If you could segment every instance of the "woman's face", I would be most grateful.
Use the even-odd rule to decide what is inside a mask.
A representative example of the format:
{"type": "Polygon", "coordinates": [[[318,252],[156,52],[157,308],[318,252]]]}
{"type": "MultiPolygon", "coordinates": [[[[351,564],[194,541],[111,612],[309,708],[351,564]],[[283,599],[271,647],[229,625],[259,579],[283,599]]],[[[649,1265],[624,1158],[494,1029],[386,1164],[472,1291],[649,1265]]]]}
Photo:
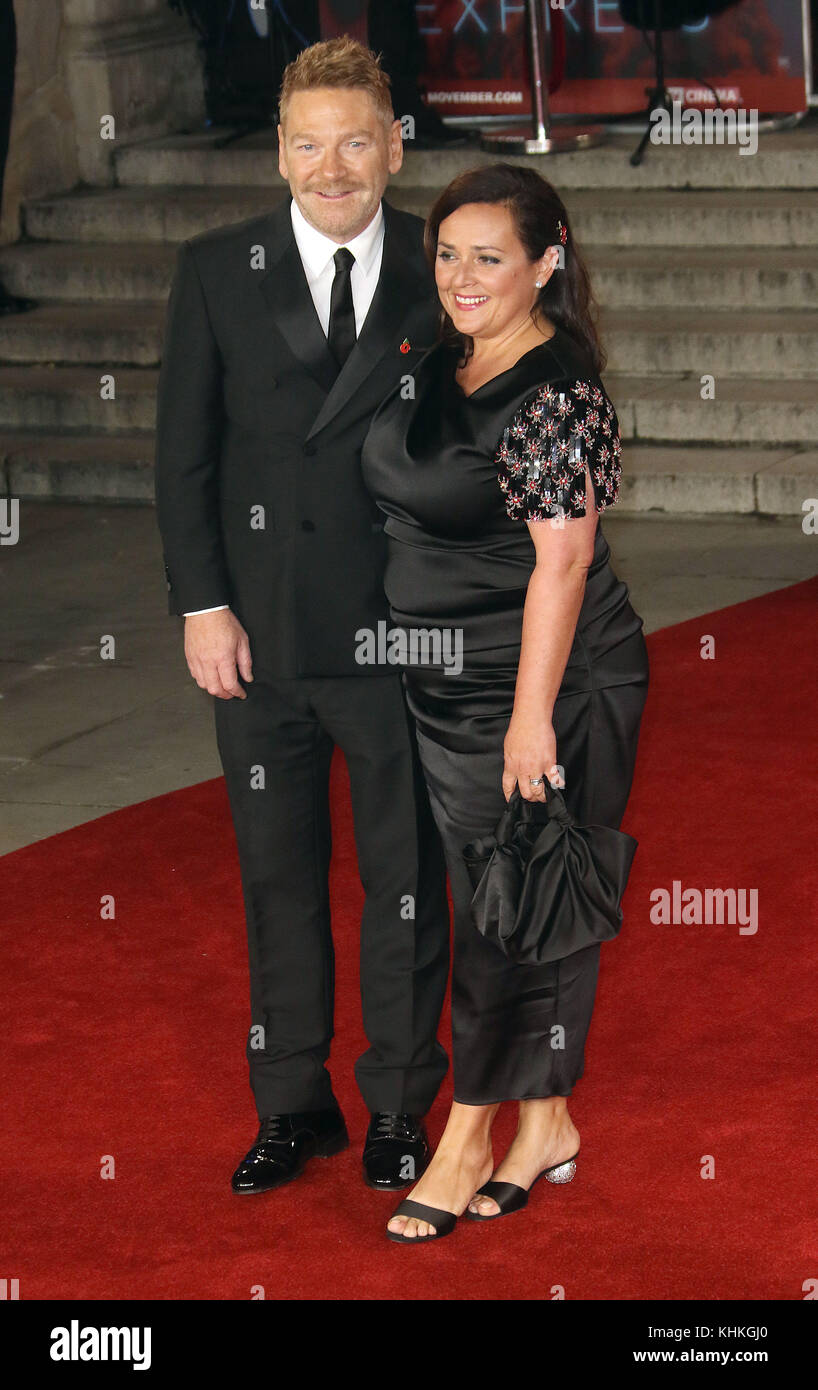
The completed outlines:
{"type": "Polygon", "coordinates": [[[440,223],[435,269],[437,288],[442,305],[451,318],[457,330],[476,339],[504,339],[528,323],[532,307],[539,293],[535,281],[545,283],[559,260],[556,247],[550,247],[539,261],[531,262],[515,231],[510,210],[502,204],[471,203],[461,206],[440,223]]]}

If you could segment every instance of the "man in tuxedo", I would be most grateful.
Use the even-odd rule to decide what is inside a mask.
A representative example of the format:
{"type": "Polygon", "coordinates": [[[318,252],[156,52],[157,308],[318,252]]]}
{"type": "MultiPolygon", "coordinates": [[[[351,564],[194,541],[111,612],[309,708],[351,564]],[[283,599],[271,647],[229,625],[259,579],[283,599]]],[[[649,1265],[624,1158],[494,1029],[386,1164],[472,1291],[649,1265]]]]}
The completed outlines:
{"type": "Polygon", "coordinates": [[[293,194],[267,215],[196,236],[181,246],[169,304],[157,412],[156,489],[171,613],[185,616],[185,652],[192,677],[215,698],[216,729],[239,851],[249,944],[251,1020],[246,1052],[260,1123],[257,1139],[231,1178],[235,1193],[259,1193],[294,1179],[310,1158],[338,1153],[349,1141],[326,1067],[333,1030],[333,960],[328,883],[331,838],[327,787],[333,745],[342,748],[348,766],[359,869],[366,894],[361,927],[360,966],[363,1021],[369,1045],[354,1069],[371,1118],[364,1147],[364,1177],[371,1187],[406,1187],[427,1165],[430,1150],[422,1122],[448,1066],[436,1033],[447,978],[449,925],[442,851],[429,807],[398,669],[358,664],[361,631],[390,620],[383,590],[385,542],[380,514],[362,484],[359,455],[374,410],[435,339],[438,300],[422,248],[422,220],[391,207],[381,196],[402,162],[401,125],[393,116],[387,79],[370,50],[345,37],[305,49],[287,69],[282,86],[279,167],[293,194]]]}

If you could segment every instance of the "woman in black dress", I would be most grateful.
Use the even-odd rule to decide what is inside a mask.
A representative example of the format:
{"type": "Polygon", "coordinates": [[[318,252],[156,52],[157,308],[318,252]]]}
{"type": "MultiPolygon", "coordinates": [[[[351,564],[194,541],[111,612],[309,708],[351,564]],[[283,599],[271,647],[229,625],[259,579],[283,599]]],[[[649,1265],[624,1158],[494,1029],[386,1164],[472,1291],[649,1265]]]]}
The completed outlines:
{"type": "Polygon", "coordinates": [[[562,1183],[572,1178],[580,1142],[565,1101],[583,1070],[583,1052],[594,1000],[600,947],[588,947],[552,964],[514,965],[475,929],[470,916],[471,884],[461,851],[473,839],[491,834],[516,784],[524,798],[545,800],[543,778],[560,787],[577,823],[619,826],[628,800],[649,673],[642,623],[612,569],[598,514],[618,498],[620,445],[617,417],[598,376],[604,363],[593,321],[593,298],[563,204],[553,187],[528,167],[497,164],[464,172],[442,193],[427,222],[426,243],[441,301],[441,340],[421,360],[411,381],[396,389],[377,412],[363,450],[364,479],[384,514],[389,550],[385,585],[393,621],[420,659],[405,665],[404,682],[435,817],[445,847],[454,907],[454,953],[452,991],[454,1103],[434,1160],[387,1226],[390,1239],[416,1242],[446,1236],[466,1207],[475,1219],[491,1219],[523,1206],[538,1175],[562,1183]],[[519,1101],[519,1127],[514,1143],[495,1171],[490,1126],[501,1101],[519,1101]],[[428,645],[430,632],[441,637],[437,653],[428,645]]]}

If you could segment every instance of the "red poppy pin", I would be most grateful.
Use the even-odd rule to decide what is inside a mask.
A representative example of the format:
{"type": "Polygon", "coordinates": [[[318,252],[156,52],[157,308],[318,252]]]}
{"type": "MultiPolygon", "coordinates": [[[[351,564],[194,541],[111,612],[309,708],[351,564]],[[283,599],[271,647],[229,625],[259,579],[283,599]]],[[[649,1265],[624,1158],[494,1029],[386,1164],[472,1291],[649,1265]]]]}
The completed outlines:
{"type": "Polygon", "coordinates": [[[404,337],[404,339],[400,346],[400,352],[404,354],[408,353],[411,349],[411,345],[408,339],[404,337]]]}

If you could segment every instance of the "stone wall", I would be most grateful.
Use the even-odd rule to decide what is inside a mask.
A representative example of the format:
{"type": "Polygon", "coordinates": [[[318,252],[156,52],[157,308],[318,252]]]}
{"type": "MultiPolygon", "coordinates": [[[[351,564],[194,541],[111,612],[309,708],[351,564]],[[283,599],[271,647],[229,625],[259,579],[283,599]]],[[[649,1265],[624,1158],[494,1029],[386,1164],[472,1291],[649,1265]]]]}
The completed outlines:
{"type": "Polygon", "coordinates": [[[14,110],[0,224],[0,243],[16,240],[20,230],[20,205],[26,199],[72,187],[77,183],[108,184],[113,183],[113,149],[138,140],[200,125],[204,117],[201,66],[194,35],[187,22],[170,9],[164,0],[24,0],[15,0],[18,46],[14,110]],[[100,122],[106,115],[115,117],[116,141],[101,139],[100,122]]]}

